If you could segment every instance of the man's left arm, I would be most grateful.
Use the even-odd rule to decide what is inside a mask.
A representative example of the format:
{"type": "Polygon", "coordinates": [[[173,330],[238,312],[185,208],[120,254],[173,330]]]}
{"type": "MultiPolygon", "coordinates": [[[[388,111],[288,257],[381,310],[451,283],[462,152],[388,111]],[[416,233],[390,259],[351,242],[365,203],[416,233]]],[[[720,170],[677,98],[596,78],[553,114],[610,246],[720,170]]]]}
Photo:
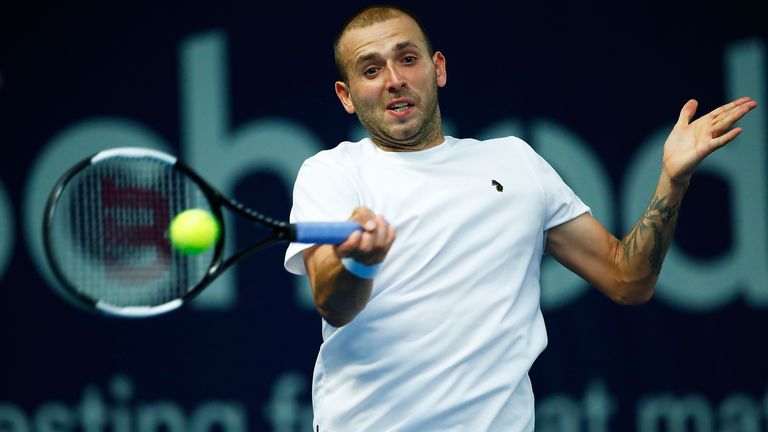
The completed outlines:
{"type": "Polygon", "coordinates": [[[665,256],[673,237],[680,205],[695,167],[708,155],[729,143],[741,132],[741,128],[730,128],[758,104],[750,98],[744,97],[722,106],[691,123],[698,104],[694,99],[684,105],[677,122],[665,143],[661,174],[656,190],[644,213],[628,233],[620,240],[607,231],[603,225],[588,213],[549,230],[547,237],[547,252],[617,303],[634,304],[644,303],[651,297],[665,256]]]}

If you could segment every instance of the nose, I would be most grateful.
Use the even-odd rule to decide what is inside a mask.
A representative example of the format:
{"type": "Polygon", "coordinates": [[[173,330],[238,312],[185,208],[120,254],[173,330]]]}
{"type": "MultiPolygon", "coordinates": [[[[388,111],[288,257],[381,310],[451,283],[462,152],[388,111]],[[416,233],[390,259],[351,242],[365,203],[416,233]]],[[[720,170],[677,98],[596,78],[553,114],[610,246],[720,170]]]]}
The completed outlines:
{"type": "Polygon", "coordinates": [[[400,72],[395,66],[388,66],[387,69],[387,88],[389,92],[396,92],[400,90],[406,86],[406,82],[404,76],[400,72]]]}

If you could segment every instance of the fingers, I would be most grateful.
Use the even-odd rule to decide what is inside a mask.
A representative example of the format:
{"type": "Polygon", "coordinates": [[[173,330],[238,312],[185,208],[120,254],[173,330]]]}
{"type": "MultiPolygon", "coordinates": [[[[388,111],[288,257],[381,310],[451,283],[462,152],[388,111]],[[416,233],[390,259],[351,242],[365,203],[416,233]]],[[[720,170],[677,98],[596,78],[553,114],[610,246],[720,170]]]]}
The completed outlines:
{"type": "Polygon", "coordinates": [[[716,113],[712,118],[712,137],[718,137],[728,130],[739,120],[745,116],[748,112],[757,107],[757,102],[748,97],[744,97],[721,107],[712,112],[711,115],[716,113]]]}
{"type": "Polygon", "coordinates": [[[742,128],[736,128],[729,131],[725,134],[716,138],[713,138],[711,143],[714,148],[713,151],[719,148],[724,146],[734,139],[742,132],[742,128]]]}
{"type": "Polygon", "coordinates": [[[369,252],[375,248],[381,249],[385,246],[386,240],[387,235],[388,225],[384,219],[380,216],[376,216],[374,220],[375,224],[375,228],[372,228],[371,235],[366,238],[371,240],[366,244],[361,246],[361,251],[365,252],[369,252]]]}
{"type": "Polygon", "coordinates": [[[373,211],[366,207],[359,206],[355,208],[352,214],[349,219],[359,222],[361,226],[364,226],[367,222],[375,217],[373,211]]]}
{"type": "Polygon", "coordinates": [[[357,250],[362,239],[362,231],[354,231],[347,239],[346,241],[333,247],[336,254],[339,258],[349,257],[355,250],[357,250]]]}
{"type": "Polygon", "coordinates": [[[717,119],[717,117],[733,109],[746,104],[747,106],[751,105],[750,109],[751,109],[757,106],[757,103],[749,97],[742,97],[724,105],[714,110],[710,113],[713,119],[717,119]]]}
{"type": "Polygon", "coordinates": [[[358,221],[361,225],[362,231],[357,231],[350,235],[346,241],[334,247],[337,256],[341,258],[346,257],[351,257],[365,264],[373,264],[383,261],[395,239],[396,235],[395,227],[390,225],[382,216],[375,215],[371,210],[364,207],[358,207],[354,211],[350,219],[358,221]]]}
{"type": "MultiPolygon", "coordinates": [[[[745,96],[723,105],[712,111],[705,117],[709,117],[712,121],[712,125],[719,124],[725,124],[730,121],[730,126],[720,128],[725,130],[751,110],[757,107],[757,102],[747,96],[745,96]]],[[[695,99],[691,99],[683,106],[679,117],[678,122],[686,125],[690,123],[698,107],[698,103],[695,99]]]]}
{"type": "Polygon", "coordinates": [[[380,231],[384,225],[380,216],[376,216],[372,219],[369,219],[363,227],[363,232],[361,241],[357,250],[363,254],[369,254],[379,242],[380,244],[380,231]]]}
{"type": "Polygon", "coordinates": [[[366,264],[371,264],[383,261],[391,246],[394,240],[394,227],[388,224],[382,216],[377,216],[367,222],[361,235],[361,239],[356,250],[351,253],[352,257],[366,264]]]}
{"type": "Polygon", "coordinates": [[[682,108],[679,116],[678,123],[681,123],[687,126],[691,121],[695,113],[698,106],[698,102],[694,99],[690,99],[682,108]]]}

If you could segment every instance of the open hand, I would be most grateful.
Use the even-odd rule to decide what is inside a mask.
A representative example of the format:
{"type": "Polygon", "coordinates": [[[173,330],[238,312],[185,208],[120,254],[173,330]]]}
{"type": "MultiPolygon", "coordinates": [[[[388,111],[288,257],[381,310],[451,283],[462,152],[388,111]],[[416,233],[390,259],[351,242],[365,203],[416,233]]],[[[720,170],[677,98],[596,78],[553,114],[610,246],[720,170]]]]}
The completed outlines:
{"type": "Polygon", "coordinates": [[[742,127],[731,129],[734,124],[757,106],[757,102],[748,97],[742,97],[718,108],[696,120],[691,122],[699,103],[693,99],[689,100],[683,107],[678,120],[666,141],[664,146],[663,167],[662,171],[672,183],[683,183],[687,184],[694,169],[701,161],[711,153],[729,143],[741,133],[742,127]]]}

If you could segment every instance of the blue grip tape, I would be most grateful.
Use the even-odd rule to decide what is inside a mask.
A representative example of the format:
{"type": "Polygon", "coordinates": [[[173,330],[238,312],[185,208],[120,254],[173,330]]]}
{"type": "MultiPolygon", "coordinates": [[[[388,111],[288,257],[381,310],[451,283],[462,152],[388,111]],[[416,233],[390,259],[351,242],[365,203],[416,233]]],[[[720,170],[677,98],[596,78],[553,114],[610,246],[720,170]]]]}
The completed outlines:
{"type": "Polygon", "coordinates": [[[295,241],[301,243],[338,244],[346,240],[350,234],[361,229],[360,225],[356,222],[302,222],[295,224],[295,228],[296,236],[295,241]]]}

